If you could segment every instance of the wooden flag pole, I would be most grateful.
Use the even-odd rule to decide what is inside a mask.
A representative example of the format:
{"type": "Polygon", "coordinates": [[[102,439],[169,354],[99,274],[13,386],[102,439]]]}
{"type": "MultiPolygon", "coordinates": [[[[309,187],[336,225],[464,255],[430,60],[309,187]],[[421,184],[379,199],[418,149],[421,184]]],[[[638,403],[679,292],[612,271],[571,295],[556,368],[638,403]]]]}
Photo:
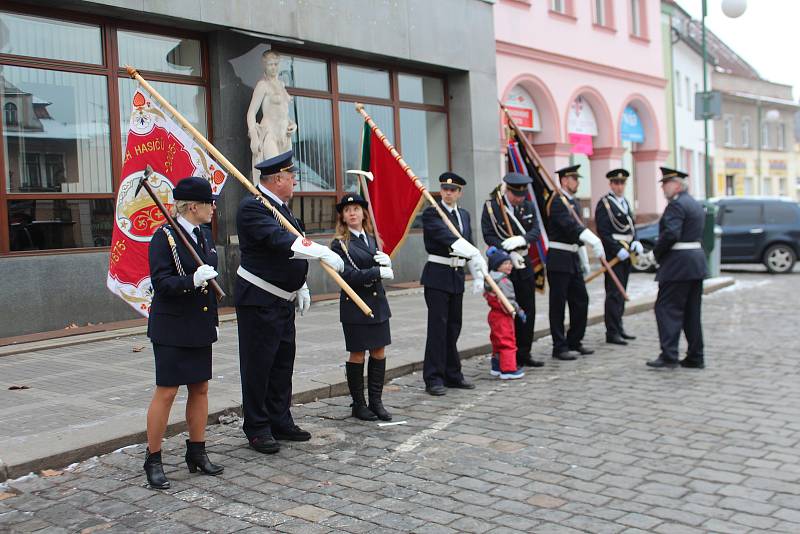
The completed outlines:
{"type": "MultiPolygon", "coordinates": [[[[450,219],[445,214],[434,198],[395,148],[390,142],[365,110],[363,104],[356,103],[355,108],[362,116],[372,130],[382,142],[404,171],[409,178],[426,199],[436,210],[442,220],[453,234],[458,238],[463,238],[459,230],[455,227],[450,219]]],[[[506,310],[510,315],[514,315],[516,311],[497,285],[487,271],[484,279],[489,285],[494,293],[501,302],[506,310]]]]}
{"type": "MultiPolygon", "coordinates": [[[[176,121],[187,131],[213,156],[215,160],[225,167],[250,193],[257,197],[260,201],[280,223],[283,228],[298,237],[302,237],[301,233],[275,208],[263,196],[253,184],[215,147],[140,75],[134,67],[126,66],[126,70],[130,77],[134,79],[171,114],[176,121]]],[[[324,262],[320,262],[321,267],[358,306],[366,316],[374,317],[371,309],[342,278],[337,271],[324,262]]]]}
{"type": "MultiPolygon", "coordinates": [[[[575,211],[570,203],[565,198],[560,188],[544,167],[535,150],[516,124],[507,108],[498,100],[501,109],[507,117],[508,124],[515,133],[517,138],[523,145],[527,153],[532,159],[537,171],[546,179],[552,191],[559,196],[566,207],[574,219],[583,227],[583,222],[575,211]]],[[[610,277],[623,297],[626,302],[630,299],[620,281],[614,272],[609,266],[608,261],[603,257],[598,258],[603,268],[597,272],[598,275],[607,271],[610,277]]]]}

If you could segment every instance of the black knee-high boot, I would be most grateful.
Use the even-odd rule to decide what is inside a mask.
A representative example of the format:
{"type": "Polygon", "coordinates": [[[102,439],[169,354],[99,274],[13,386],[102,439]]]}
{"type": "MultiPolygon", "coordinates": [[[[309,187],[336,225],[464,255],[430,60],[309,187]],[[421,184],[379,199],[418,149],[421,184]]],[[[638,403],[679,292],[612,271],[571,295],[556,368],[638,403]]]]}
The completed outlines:
{"type": "Polygon", "coordinates": [[[377,359],[370,357],[368,367],[368,383],[369,409],[380,419],[389,422],[392,418],[391,414],[384,408],[382,401],[382,394],[385,378],[385,373],[386,359],[377,359]]]}
{"type": "Polygon", "coordinates": [[[346,362],[346,376],[350,393],[353,400],[352,409],[352,416],[365,421],[373,421],[377,419],[375,415],[367,406],[364,396],[364,363],[346,362]]]}

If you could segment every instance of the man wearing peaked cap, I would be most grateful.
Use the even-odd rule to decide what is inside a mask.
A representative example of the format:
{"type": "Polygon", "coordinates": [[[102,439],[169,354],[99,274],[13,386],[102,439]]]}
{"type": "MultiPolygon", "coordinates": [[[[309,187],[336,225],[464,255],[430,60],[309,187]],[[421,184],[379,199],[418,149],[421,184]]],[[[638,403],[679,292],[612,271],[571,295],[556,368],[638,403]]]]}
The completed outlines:
{"type": "MultiPolygon", "coordinates": [[[[631,269],[631,254],[642,254],[643,248],[640,242],[635,239],[634,215],[630,204],[624,195],[627,180],[630,174],[627,170],[620,168],[609,171],[606,175],[611,191],[600,199],[595,209],[595,217],[598,236],[601,240],[609,262],[617,258],[618,263],[612,268],[623,287],[627,287],[628,280],[631,269]]],[[[636,338],[623,331],[622,320],[626,301],[607,272],[605,278],[605,298],[604,315],[606,330],[606,342],[619,345],[627,345],[627,340],[636,338]]]]}
{"type": "Polygon", "coordinates": [[[427,335],[424,359],[423,374],[427,392],[435,396],[446,395],[446,388],[474,389],[474,385],[466,381],[461,371],[460,357],[456,346],[462,324],[462,307],[465,279],[464,267],[468,266],[473,277],[473,291],[483,289],[483,275],[488,269],[481,253],[472,243],[471,219],[468,211],[459,207],[457,202],[467,181],[453,172],[445,172],[439,177],[441,196],[439,206],[459,233],[460,237],[453,234],[441,217],[435,207],[431,206],[423,211],[423,239],[428,258],[423,269],[420,281],[424,288],[424,295],[428,310],[427,335]]]}
{"type": "Polygon", "coordinates": [[[587,355],[595,352],[582,344],[587,322],[589,300],[584,279],[589,270],[588,254],[584,245],[590,245],[596,258],[605,255],[601,240],[585,226],[580,215],[580,205],[575,195],[578,189],[579,164],[557,170],[561,195],[554,191],[547,203],[547,230],[550,241],[547,260],[547,276],[550,287],[549,296],[549,318],[553,348],[552,357],[559,360],[575,360],[578,355],[587,355]],[[569,331],[564,332],[565,307],[569,307],[570,324],[569,331]],[[578,220],[571,214],[570,207],[577,215],[578,220]]]}
{"type": "Polygon", "coordinates": [[[539,223],[532,201],[527,198],[528,188],[532,181],[529,176],[514,172],[504,175],[505,193],[499,190],[484,203],[481,219],[481,227],[484,240],[488,245],[505,251],[510,255],[513,267],[509,278],[513,285],[516,299],[524,313],[518,314],[515,320],[516,358],[518,367],[540,367],[544,363],[533,358],[531,353],[535,323],[535,274],[528,252],[529,246],[534,246],[541,234],[539,223]]]}
{"type": "Polygon", "coordinates": [[[309,259],[321,260],[339,272],[345,268],[342,259],[328,248],[304,237],[302,222],[295,218],[289,206],[296,180],[293,154],[291,150],[255,165],[261,174],[257,187],[264,201],[281,213],[292,227],[302,235],[297,236],[284,227],[258,197],[250,196],[243,199],[236,214],[241,258],[236,280],[235,302],[239,335],[239,353],[243,401],[244,431],[252,448],[263,453],[275,453],[280,449],[276,440],[307,441],[311,435],[295,424],[290,411],[293,366],[295,357],[295,307],[303,315],[310,307],[310,296],[306,281],[309,259]]]}
{"type": "Polygon", "coordinates": [[[699,369],[705,368],[701,315],[703,280],[707,275],[705,254],[701,244],[704,230],[705,214],[703,206],[688,194],[687,173],[661,166],[662,177],[659,181],[668,203],[660,220],[658,241],[651,255],[652,262],[659,263],[656,278],[659,286],[655,309],[661,351],[657,359],[647,362],[648,366],[656,368],[674,368],[678,366],[699,369]],[[678,346],[682,329],[688,342],[687,356],[682,360],[678,361],[678,346]]]}

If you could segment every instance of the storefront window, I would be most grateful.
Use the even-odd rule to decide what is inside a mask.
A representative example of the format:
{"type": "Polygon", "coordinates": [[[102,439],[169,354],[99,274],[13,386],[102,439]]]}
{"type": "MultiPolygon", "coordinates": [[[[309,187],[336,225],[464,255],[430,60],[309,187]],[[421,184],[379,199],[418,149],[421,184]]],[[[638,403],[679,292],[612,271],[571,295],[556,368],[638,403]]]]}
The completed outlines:
{"type": "Polygon", "coordinates": [[[103,76],[9,66],[5,66],[0,74],[4,90],[0,98],[3,108],[10,102],[17,108],[17,124],[5,124],[3,140],[5,159],[5,185],[8,192],[109,193],[113,191],[110,151],[108,98],[106,81],[103,76]]]}
{"type": "Polygon", "coordinates": [[[290,119],[301,125],[295,133],[292,140],[292,146],[295,152],[295,158],[299,166],[297,191],[310,192],[335,191],[335,174],[332,121],[332,106],[330,100],[298,96],[294,96],[289,111],[290,119]]]}
{"type": "Polygon", "coordinates": [[[279,77],[284,83],[287,88],[290,87],[323,91],[329,91],[327,61],[294,56],[282,55],[280,63],[279,77]]]}
{"type": "Polygon", "coordinates": [[[96,199],[54,200],[50,199],[16,200],[8,203],[9,219],[10,251],[20,251],[109,246],[112,232],[114,204],[112,198],[96,199]]]}
{"type": "Polygon", "coordinates": [[[441,79],[428,76],[420,76],[405,74],[399,74],[398,79],[399,97],[401,101],[424,104],[439,105],[444,105],[444,93],[443,82],[441,79]]]}
{"type": "Polygon", "coordinates": [[[384,70],[355,66],[351,65],[340,64],[337,71],[338,75],[339,93],[389,99],[390,97],[390,80],[389,73],[384,70]]]}
{"type": "MultiPolygon", "coordinates": [[[[356,112],[352,102],[340,102],[339,109],[344,188],[345,191],[354,191],[358,189],[359,185],[358,177],[351,174],[344,174],[347,169],[361,169],[361,150],[363,135],[364,121],[361,115],[356,112]]],[[[365,110],[379,126],[386,136],[390,143],[394,143],[394,121],[393,110],[390,106],[365,105],[365,110]]]]}
{"type": "Polygon", "coordinates": [[[198,76],[202,75],[201,50],[200,40],[125,31],[118,31],[119,66],[129,65],[143,71],[149,71],[190,76],[198,76]]]}
{"type": "Polygon", "coordinates": [[[93,64],[103,64],[103,55],[100,26],[96,25],[71,22],[22,14],[0,11],[0,54],[5,54],[93,64]]]}
{"type": "Polygon", "coordinates": [[[400,109],[400,126],[404,158],[427,188],[433,191],[439,191],[438,176],[448,169],[447,131],[447,116],[443,113],[410,109],[400,109]]]}

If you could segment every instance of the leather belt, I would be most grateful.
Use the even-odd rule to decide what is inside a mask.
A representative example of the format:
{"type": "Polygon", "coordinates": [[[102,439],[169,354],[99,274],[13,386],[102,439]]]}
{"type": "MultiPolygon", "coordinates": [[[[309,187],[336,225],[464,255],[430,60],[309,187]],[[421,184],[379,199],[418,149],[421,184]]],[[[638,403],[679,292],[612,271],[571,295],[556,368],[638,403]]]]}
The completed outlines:
{"type": "Polygon", "coordinates": [[[671,248],[671,250],[687,250],[700,249],[702,244],[696,241],[691,242],[676,242],[671,248]]]}
{"type": "Polygon", "coordinates": [[[620,241],[624,241],[629,242],[633,240],[634,236],[631,234],[622,234],[612,233],[612,238],[615,240],[620,241]]]}
{"type": "Polygon", "coordinates": [[[427,260],[429,262],[448,266],[453,268],[462,267],[466,265],[467,261],[466,259],[458,256],[454,256],[448,257],[431,254],[429,254],[427,260]]]}
{"type": "Polygon", "coordinates": [[[278,297],[291,302],[295,300],[297,295],[297,291],[289,292],[284,290],[268,282],[248,271],[240,265],[237,270],[237,275],[263,290],[278,297]]]}
{"type": "Polygon", "coordinates": [[[575,244],[571,244],[553,241],[549,241],[549,248],[552,249],[561,250],[574,253],[577,253],[579,249],[579,245],[575,244]]]}

